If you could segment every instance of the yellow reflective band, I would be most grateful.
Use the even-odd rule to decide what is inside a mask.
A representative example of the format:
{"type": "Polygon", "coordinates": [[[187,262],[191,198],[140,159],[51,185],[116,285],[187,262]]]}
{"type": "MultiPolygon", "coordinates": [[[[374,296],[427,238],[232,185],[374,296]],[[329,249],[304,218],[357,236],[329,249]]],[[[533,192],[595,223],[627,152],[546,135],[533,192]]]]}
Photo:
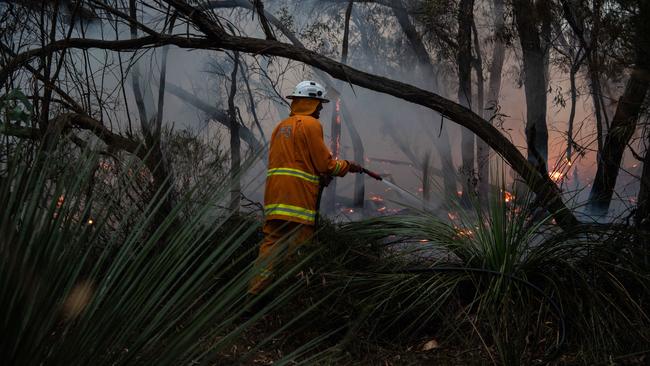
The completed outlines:
{"type": "Polygon", "coordinates": [[[283,204],[271,204],[265,206],[265,216],[274,215],[280,215],[294,217],[299,218],[306,221],[313,222],[315,221],[316,212],[315,211],[295,206],[283,204]]]}
{"type": "Polygon", "coordinates": [[[336,161],[336,164],[334,169],[332,175],[337,175],[339,172],[341,168],[341,164],[340,161],[336,161]]]}
{"type": "Polygon", "coordinates": [[[296,177],[307,181],[313,183],[319,183],[319,177],[298,169],[288,168],[276,168],[272,169],[268,169],[267,176],[278,175],[283,175],[296,177]]]}

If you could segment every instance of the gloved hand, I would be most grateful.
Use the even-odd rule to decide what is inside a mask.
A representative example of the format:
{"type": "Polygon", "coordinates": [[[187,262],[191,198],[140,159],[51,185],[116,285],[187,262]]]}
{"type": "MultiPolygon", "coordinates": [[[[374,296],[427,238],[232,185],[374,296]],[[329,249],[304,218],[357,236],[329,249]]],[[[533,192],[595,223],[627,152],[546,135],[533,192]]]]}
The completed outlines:
{"type": "Polygon", "coordinates": [[[322,186],[326,187],[329,185],[333,178],[331,175],[323,174],[321,174],[319,178],[319,182],[322,186]]]}
{"type": "Polygon", "coordinates": [[[353,161],[348,161],[349,165],[349,169],[348,171],[352,173],[358,173],[362,172],[363,168],[362,166],[357,163],[353,161]]]}

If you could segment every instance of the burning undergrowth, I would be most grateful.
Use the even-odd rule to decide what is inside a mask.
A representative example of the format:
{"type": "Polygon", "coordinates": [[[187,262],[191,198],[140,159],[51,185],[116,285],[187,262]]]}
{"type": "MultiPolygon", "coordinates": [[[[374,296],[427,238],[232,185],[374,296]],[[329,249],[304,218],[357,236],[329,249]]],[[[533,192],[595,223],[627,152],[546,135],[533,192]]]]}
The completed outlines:
{"type": "Polygon", "coordinates": [[[327,303],[326,319],[350,319],[351,332],[366,340],[395,343],[432,337],[440,341],[441,349],[480,348],[487,359],[503,364],[566,361],[578,353],[585,364],[630,350],[640,350],[650,339],[650,319],[647,314],[649,268],[642,258],[647,258],[647,247],[642,245],[642,236],[630,231],[599,227],[580,227],[574,232],[560,231],[553,223],[549,215],[534,208],[529,198],[512,190],[500,189],[493,192],[490,202],[466,207],[459,203],[450,208],[433,212],[411,208],[402,214],[380,216],[336,226],[328,224],[319,237],[319,253],[311,264],[315,278],[309,290],[311,296],[323,291],[336,294],[336,301],[327,303]]]}

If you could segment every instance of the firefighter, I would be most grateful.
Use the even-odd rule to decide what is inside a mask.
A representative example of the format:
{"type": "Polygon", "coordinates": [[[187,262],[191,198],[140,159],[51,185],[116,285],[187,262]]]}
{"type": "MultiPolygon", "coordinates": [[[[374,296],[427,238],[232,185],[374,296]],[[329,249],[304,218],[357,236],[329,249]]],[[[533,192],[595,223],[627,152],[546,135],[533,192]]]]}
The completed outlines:
{"type": "Polygon", "coordinates": [[[314,81],[301,81],[296,87],[292,95],[286,97],[292,101],[290,116],[275,127],[271,138],[264,201],[265,222],[263,227],[264,239],[260,246],[255,268],[256,273],[249,286],[249,294],[255,296],[267,288],[273,277],[275,268],[289,256],[293,254],[298,246],[309,241],[313,235],[315,223],[320,184],[328,184],[332,176],[344,176],[349,172],[357,173],[363,170],[357,162],[334,159],[323,138],[323,129],[318,119],[324,103],[330,102],[325,97],[326,89],[314,81]]]}

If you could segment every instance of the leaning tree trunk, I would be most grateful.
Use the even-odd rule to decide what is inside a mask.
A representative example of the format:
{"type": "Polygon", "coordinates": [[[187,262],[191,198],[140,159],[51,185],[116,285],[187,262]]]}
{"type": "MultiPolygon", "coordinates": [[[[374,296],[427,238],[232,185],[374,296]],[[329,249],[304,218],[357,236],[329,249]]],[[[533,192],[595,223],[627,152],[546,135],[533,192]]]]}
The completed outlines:
{"type": "MultiPolygon", "coordinates": [[[[472,55],[471,52],[472,46],[471,42],[473,15],[473,0],[460,0],[458,18],[458,37],[457,35],[458,47],[457,60],[459,81],[458,92],[458,98],[459,104],[471,110],[472,99],[471,70],[472,55]]],[[[469,202],[469,195],[474,194],[475,189],[474,178],[475,174],[474,169],[475,137],[473,133],[466,128],[462,128],[461,141],[461,146],[462,166],[461,170],[464,181],[462,198],[465,202],[469,202]]]]}
{"type": "Polygon", "coordinates": [[[632,20],[635,25],[635,36],[636,54],[635,65],[627,82],[625,90],[620,99],[601,152],[596,175],[590,194],[588,206],[591,213],[599,216],[607,214],[612,198],[619,169],[624,151],[634,133],[650,83],[650,51],[647,46],[650,42],[650,23],[646,20],[650,13],[650,4],[646,1],[639,1],[639,14],[632,20]]]}
{"type": "Polygon", "coordinates": [[[333,77],[378,92],[388,94],[442,113],[455,123],[471,130],[507,161],[538,197],[540,204],[547,207],[560,226],[566,230],[575,228],[579,222],[563,201],[555,184],[547,175],[539,173],[524,157],[514,144],[493,126],[470,110],[434,93],[412,85],[362,71],[340,63],[313,51],[285,43],[254,38],[230,35],[217,23],[212,20],[201,11],[181,0],[163,0],[175,7],[180,15],[192,22],[204,36],[200,37],[186,36],[148,36],[133,40],[125,40],[107,41],[95,39],[79,39],[73,38],[55,42],[41,48],[32,49],[19,54],[4,64],[0,71],[0,83],[2,83],[18,68],[43,54],[48,54],[65,48],[86,49],[91,47],[119,51],[130,50],[159,45],[172,44],[181,48],[192,49],[220,49],[282,57],[305,63],[321,70],[333,77]]]}
{"type": "Polygon", "coordinates": [[[548,132],[546,122],[547,97],[546,92],[546,51],[542,46],[537,26],[540,22],[536,13],[536,9],[531,0],[519,0],[514,2],[514,14],[523,54],[524,80],[526,103],[526,134],[529,162],[535,166],[541,173],[545,174],[547,170],[548,158],[548,132]]]}
{"type": "Polygon", "coordinates": [[[601,216],[606,214],[610,205],[619,169],[624,151],[636,128],[637,123],[649,85],[649,72],[636,66],[633,70],[627,83],[623,95],[620,99],[608,133],[603,144],[603,148],[589,199],[589,208],[591,213],[601,216]]]}

